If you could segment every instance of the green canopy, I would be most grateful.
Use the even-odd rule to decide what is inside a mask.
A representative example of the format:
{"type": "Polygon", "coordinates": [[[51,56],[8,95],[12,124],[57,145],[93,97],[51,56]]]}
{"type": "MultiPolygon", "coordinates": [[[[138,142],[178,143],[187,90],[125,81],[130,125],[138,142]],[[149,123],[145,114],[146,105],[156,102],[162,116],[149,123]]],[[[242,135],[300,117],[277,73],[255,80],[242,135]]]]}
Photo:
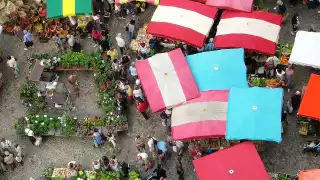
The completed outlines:
{"type": "Polygon", "coordinates": [[[92,0],[47,0],[47,17],[48,19],[53,18],[57,18],[69,16],[81,15],[88,14],[92,14],[92,0]]]}

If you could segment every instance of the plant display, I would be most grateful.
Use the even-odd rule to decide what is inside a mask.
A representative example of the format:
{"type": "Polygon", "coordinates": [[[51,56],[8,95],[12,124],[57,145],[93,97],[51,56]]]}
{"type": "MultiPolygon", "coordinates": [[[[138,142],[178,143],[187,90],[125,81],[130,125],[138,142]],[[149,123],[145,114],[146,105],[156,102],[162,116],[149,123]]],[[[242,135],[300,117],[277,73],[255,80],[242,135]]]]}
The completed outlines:
{"type": "Polygon", "coordinates": [[[42,53],[38,54],[35,54],[31,57],[34,59],[41,62],[39,63],[45,67],[43,68],[49,69],[51,70],[55,68],[61,60],[61,58],[57,57],[52,57],[47,53],[42,53]]]}
{"type": "Polygon", "coordinates": [[[69,116],[65,116],[61,118],[62,132],[63,135],[67,136],[71,136],[76,134],[77,130],[77,118],[75,117],[69,116]]]}
{"type": "Polygon", "coordinates": [[[130,171],[129,174],[129,180],[141,180],[140,175],[138,172],[134,171],[130,171]]]}
{"type": "Polygon", "coordinates": [[[53,173],[54,168],[50,167],[46,168],[45,168],[42,173],[41,175],[45,177],[51,177],[53,173]]]}
{"type": "Polygon", "coordinates": [[[120,180],[120,173],[118,172],[112,172],[108,171],[106,172],[101,172],[97,175],[97,179],[102,180],[120,180]]]}
{"type": "Polygon", "coordinates": [[[282,56],[287,56],[289,57],[291,53],[293,48],[293,44],[289,43],[285,43],[283,44],[279,43],[278,45],[277,43],[276,54],[276,55],[280,60],[282,56]]]}
{"type": "Polygon", "coordinates": [[[24,136],[25,134],[25,129],[27,125],[27,123],[25,119],[26,118],[21,117],[23,118],[19,118],[14,124],[14,129],[16,130],[16,134],[19,136],[24,136]]]}
{"type": "Polygon", "coordinates": [[[20,88],[20,97],[23,101],[23,103],[28,109],[28,114],[29,114],[33,115],[37,113],[41,110],[45,108],[45,104],[44,97],[42,97],[34,83],[29,82],[25,84],[20,88]]]}
{"type": "Polygon", "coordinates": [[[74,66],[77,66],[89,68],[90,67],[90,63],[91,59],[90,57],[85,55],[84,53],[80,52],[75,52],[69,51],[61,56],[61,58],[60,65],[64,68],[70,68],[74,66]]]}
{"type": "Polygon", "coordinates": [[[251,86],[266,87],[267,85],[266,79],[264,78],[254,77],[250,77],[249,79],[249,83],[251,86]]]}
{"type": "Polygon", "coordinates": [[[88,127],[92,126],[97,127],[102,127],[106,125],[106,120],[104,118],[98,117],[88,117],[84,119],[84,125],[88,127]]]}
{"type": "Polygon", "coordinates": [[[51,129],[56,129],[60,128],[60,123],[57,118],[49,117],[46,115],[37,115],[33,116],[30,116],[25,118],[28,123],[32,125],[32,130],[33,130],[35,134],[45,134],[51,129]]]}

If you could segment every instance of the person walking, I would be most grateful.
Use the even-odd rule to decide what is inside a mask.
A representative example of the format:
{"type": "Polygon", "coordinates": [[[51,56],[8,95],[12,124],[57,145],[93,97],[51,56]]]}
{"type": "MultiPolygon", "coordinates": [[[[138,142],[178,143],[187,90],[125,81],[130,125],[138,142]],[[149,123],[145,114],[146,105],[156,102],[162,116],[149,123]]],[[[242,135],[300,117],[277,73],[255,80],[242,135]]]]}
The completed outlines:
{"type": "Polygon", "coordinates": [[[17,78],[19,73],[18,63],[16,59],[12,56],[9,55],[7,58],[7,65],[13,72],[15,76],[15,78],[17,78]]]}
{"type": "Polygon", "coordinates": [[[178,155],[176,165],[176,170],[178,175],[178,179],[180,180],[184,180],[184,171],[182,166],[181,159],[182,159],[180,155],[179,157],[178,155]]]}
{"type": "Polygon", "coordinates": [[[135,79],[137,79],[138,74],[137,73],[136,67],[135,66],[135,62],[132,62],[130,67],[129,68],[130,75],[135,79]]]}
{"type": "Polygon", "coordinates": [[[140,98],[138,98],[137,108],[138,112],[140,112],[143,116],[145,119],[146,120],[150,119],[149,118],[146,111],[147,111],[148,107],[148,103],[147,101],[140,98]]]}
{"type": "Polygon", "coordinates": [[[291,34],[294,35],[296,35],[294,34],[298,31],[300,23],[299,18],[298,12],[297,14],[296,12],[293,16],[291,21],[292,25],[292,30],[291,34]]]}
{"type": "Polygon", "coordinates": [[[21,164],[21,165],[25,164],[23,162],[23,157],[21,148],[18,143],[17,145],[16,143],[15,148],[15,150],[14,148],[16,156],[15,157],[16,162],[21,164]]]}
{"type": "Polygon", "coordinates": [[[140,135],[137,135],[135,139],[135,141],[138,152],[144,152],[145,150],[145,145],[144,141],[140,135]]]}
{"type": "Polygon", "coordinates": [[[4,154],[5,154],[4,161],[6,165],[10,166],[13,171],[16,167],[16,164],[14,162],[14,155],[8,151],[5,151],[4,154]]]}
{"type": "Polygon", "coordinates": [[[67,37],[67,42],[69,46],[69,48],[71,48],[72,49],[75,44],[75,39],[73,35],[72,34],[68,34],[67,37]]]}
{"type": "Polygon", "coordinates": [[[93,39],[95,43],[94,47],[97,47],[99,44],[100,40],[102,36],[101,31],[99,31],[95,26],[92,30],[91,34],[92,34],[93,39]]]}
{"type": "Polygon", "coordinates": [[[23,30],[24,35],[23,38],[24,43],[26,47],[25,46],[24,50],[28,50],[29,47],[33,47],[33,43],[34,45],[33,40],[31,33],[26,30],[23,30]]]}
{"type": "Polygon", "coordinates": [[[214,39],[212,38],[210,38],[208,43],[207,44],[204,49],[206,51],[211,51],[215,50],[214,43],[214,39]]]}
{"type": "Polygon", "coordinates": [[[288,88],[288,92],[290,92],[290,88],[294,87],[293,86],[293,82],[294,70],[292,66],[293,65],[290,65],[286,68],[285,73],[286,87],[288,88]]]}
{"type": "Polygon", "coordinates": [[[117,43],[118,47],[119,46],[121,54],[123,55],[125,50],[126,50],[126,45],[125,41],[122,37],[121,33],[118,33],[115,39],[116,39],[117,43]]]}
{"type": "Polygon", "coordinates": [[[296,91],[294,95],[292,95],[290,101],[291,99],[291,103],[293,110],[293,112],[295,112],[299,109],[301,102],[302,98],[301,93],[300,91],[296,91]]]}
{"type": "Polygon", "coordinates": [[[148,142],[147,142],[149,149],[150,153],[156,152],[155,151],[157,147],[157,143],[159,141],[155,138],[149,135],[147,136],[148,138],[148,142]]]}
{"type": "Polygon", "coordinates": [[[111,62],[114,62],[112,61],[117,60],[119,55],[117,50],[115,49],[111,46],[109,50],[107,52],[107,56],[108,54],[111,58],[111,62]]]}
{"type": "Polygon", "coordinates": [[[134,36],[135,26],[135,20],[131,20],[129,24],[127,25],[128,29],[128,33],[129,31],[128,35],[129,35],[128,39],[129,43],[130,43],[134,36]]]}
{"type": "Polygon", "coordinates": [[[7,150],[12,148],[12,144],[11,141],[7,140],[6,138],[2,138],[1,141],[1,146],[2,150],[7,150]]]}

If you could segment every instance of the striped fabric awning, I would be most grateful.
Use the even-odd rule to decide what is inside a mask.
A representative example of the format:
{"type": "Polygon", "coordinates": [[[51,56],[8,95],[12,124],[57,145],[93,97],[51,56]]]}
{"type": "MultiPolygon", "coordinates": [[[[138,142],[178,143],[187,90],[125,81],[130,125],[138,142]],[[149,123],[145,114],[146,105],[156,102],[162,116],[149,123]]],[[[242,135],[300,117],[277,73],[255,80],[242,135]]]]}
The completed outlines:
{"type": "Polygon", "coordinates": [[[187,62],[180,48],[176,49],[167,53],[163,53],[157,54],[145,60],[141,60],[136,62],[136,68],[143,87],[149,103],[152,112],[157,112],[166,108],[172,108],[186,101],[200,96],[199,92],[187,62]]]}
{"type": "Polygon", "coordinates": [[[190,100],[183,104],[177,107],[173,108],[171,119],[172,121],[171,125],[172,129],[172,138],[176,140],[195,139],[201,138],[224,137],[226,132],[226,123],[228,104],[228,91],[206,91],[201,93],[201,97],[190,100]]]}
{"type": "Polygon", "coordinates": [[[149,24],[148,23],[147,33],[156,36],[167,38],[178,41],[200,48],[202,47],[205,40],[208,35],[213,24],[218,10],[214,7],[207,6],[203,4],[192,1],[186,0],[161,0],[159,5],[154,13],[152,18],[149,24]]]}
{"type": "Polygon", "coordinates": [[[220,49],[227,48],[242,48],[270,55],[274,55],[276,51],[276,45],[278,41],[280,31],[282,22],[282,18],[280,15],[261,11],[254,11],[250,13],[233,11],[225,11],[222,15],[221,20],[218,25],[217,30],[215,41],[215,46],[220,49]]]}
{"type": "Polygon", "coordinates": [[[62,17],[79,15],[92,14],[92,1],[90,0],[47,0],[47,17],[48,19],[53,18],[58,18],[62,17]]]}

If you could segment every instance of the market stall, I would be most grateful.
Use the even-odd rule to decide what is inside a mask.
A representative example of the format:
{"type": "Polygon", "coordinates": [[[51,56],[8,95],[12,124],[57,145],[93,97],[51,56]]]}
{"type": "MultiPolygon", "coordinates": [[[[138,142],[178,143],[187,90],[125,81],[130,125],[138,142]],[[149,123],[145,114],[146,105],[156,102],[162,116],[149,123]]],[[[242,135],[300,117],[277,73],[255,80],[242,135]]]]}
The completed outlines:
{"type": "Polygon", "coordinates": [[[304,94],[297,114],[298,116],[298,121],[300,125],[300,129],[299,132],[300,134],[305,136],[310,135],[315,135],[319,136],[320,134],[320,115],[317,104],[319,103],[320,99],[319,93],[320,88],[319,83],[320,85],[320,76],[315,74],[311,74],[307,87],[304,94]]]}
{"type": "Polygon", "coordinates": [[[270,180],[283,180],[281,179],[286,180],[298,180],[298,176],[296,175],[291,175],[284,173],[270,173],[269,171],[268,175],[269,173],[270,180]]]}
{"type": "Polygon", "coordinates": [[[250,13],[234,11],[228,10],[222,13],[221,19],[217,28],[217,31],[214,43],[216,48],[244,48],[244,49],[270,55],[274,55],[276,51],[276,47],[278,40],[282,22],[282,17],[276,14],[260,11],[254,11],[250,13]]]}
{"type": "Polygon", "coordinates": [[[147,33],[155,36],[162,37],[183,42],[190,45],[200,48],[202,47],[204,42],[207,37],[212,26],[217,13],[217,8],[207,6],[203,4],[187,0],[174,1],[168,0],[161,0],[159,5],[154,13],[152,18],[149,24],[148,23],[147,33]]]}
{"type": "Polygon", "coordinates": [[[248,80],[249,86],[252,87],[259,87],[276,88],[280,88],[285,86],[285,82],[281,80],[277,79],[275,79],[261,78],[256,75],[249,75],[248,80]]]}
{"type": "Polygon", "coordinates": [[[244,49],[231,49],[227,50],[222,50],[199,53],[194,55],[187,56],[186,58],[197,85],[200,91],[215,90],[227,90],[232,87],[236,87],[247,88],[248,84],[246,76],[246,67],[244,63],[244,49]]]}
{"type": "Polygon", "coordinates": [[[320,42],[320,33],[316,32],[314,32],[298,31],[296,35],[294,44],[291,55],[288,63],[295,64],[304,66],[308,66],[316,68],[320,68],[320,63],[319,59],[320,55],[318,48],[317,48],[320,42]]]}
{"type": "Polygon", "coordinates": [[[92,14],[92,1],[90,0],[47,0],[47,17],[48,19],[64,17],[80,15],[85,15],[85,14],[89,15],[92,14]]]}
{"type": "Polygon", "coordinates": [[[253,87],[255,88],[231,88],[229,94],[228,107],[227,124],[226,139],[229,140],[263,140],[270,141],[281,142],[281,119],[283,96],[283,90],[279,88],[272,89],[253,87]]]}
{"type": "Polygon", "coordinates": [[[320,176],[320,169],[313,169],[311,170],[304,170],[299,172],[298,174],[299,180],[314,180],[319,178],[320,176]]]}
{"type": "Polygon", "coordinates": [[[212,6],[223,9],[234,10],[238,11],[251,12],[252,10],[253,2],[255,1],[251,0],[241,0],[243,1],[235,0],[207,0],[206,3],[206,5],[212,6]]]}
{"type": "Polygon", "coordinates": [[[226,128],[226,124],[228,100],[228,91],[205,91],[200,93],[200,97],[190,100],[177,107],[173,108],[172,113],[171,120],[172,138],[176,140],[196,139],[201,138],[206,138],[221,137],[225,136],[226,128]]]}
{"type": "Polygon", "coordinates": [[[191,72],[187,62],[180,48],[169,52],[157,54],[145,60],[141,60],[136,62],[136,68],[144,90],[148,100],[152,112],[156,112],[162,110],[166,108],[171,108],[176,106],[181,103],[186,101],[200,96],[200,94],[191,72]]]}
{"type": "Polygon", "coordinates": [[[268,174],[259,155],[256,150],[252,142],[244,142],[226,149],[219,151],[207,156],[194,160],[193,163],[199,180],[216,179],[250,179],[269,180],[268,174]]]}

